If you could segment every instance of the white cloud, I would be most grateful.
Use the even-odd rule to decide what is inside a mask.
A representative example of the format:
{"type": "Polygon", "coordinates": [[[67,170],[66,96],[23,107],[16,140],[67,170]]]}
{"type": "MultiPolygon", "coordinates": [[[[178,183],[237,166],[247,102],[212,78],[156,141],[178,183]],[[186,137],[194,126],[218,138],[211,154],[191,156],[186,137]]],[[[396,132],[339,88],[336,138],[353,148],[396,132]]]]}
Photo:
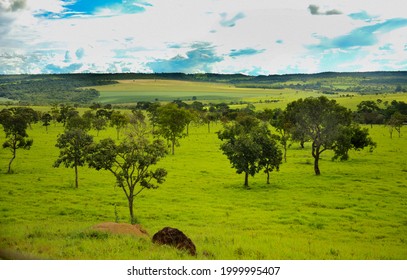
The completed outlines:
{"type": "Polygon", "coordinates": [[[57,14],[64,12],[63,2],[58,0],[2,0],[0,7],[0,73],[42,72],[51,64],[57,69],[74,69],[74,71],[121,71],[150,72],[149,62],[171,60],[178,56],[186,58],[196,43],[206,43],[211,46],[211,52],[216,59],[207,59],[211,66],[204,65],[202,70],[209,69],[215,72],[236,72],[270,74],[288,72],[316,72],[327,69],[353,69],[360,63],[365,68],[379,69],[382,64],[389,70],[394,64],[394,70],[404,66],[399,61],[407,60],[406,55],[407,33],[405,27],[379,35],[377,44],[363,48],[358,54],[352,53],[357,61],[347,61],[345,53],[340,54],[341,50],[326,52],[319,50],[310,51],[309,46],[319,44],[322,37],[331,40],[349,34],[358,28],[398,17],[405,17],[405,0],[394,0],[386,2],[374,1],[359,1],[293,0],[281,1],[259,0],[201,0],[149,0],[150,5],[145,12],[132,14],[118,14],[119,9],[114,11],[114,17],[111,10],[104,10],[110,17],[101,17],[102,9],[97,17],[52,19],[34,16],[45,11],[57,14]],[[309,5],[319,6],[319,12],[336,11],[343,13],[332,16],[320,16],[310,15],[309,5]],[[250,56],[228,57],[233,50],[263,50],[250,56]],[[362,12],[375,17],[373,22],[352,19],[349,14],[362,12]],[[386,51],[382,47],[391,43],[392,51],[386,51]],[[16,3],[13,11],[11,2],[16,3]]]}

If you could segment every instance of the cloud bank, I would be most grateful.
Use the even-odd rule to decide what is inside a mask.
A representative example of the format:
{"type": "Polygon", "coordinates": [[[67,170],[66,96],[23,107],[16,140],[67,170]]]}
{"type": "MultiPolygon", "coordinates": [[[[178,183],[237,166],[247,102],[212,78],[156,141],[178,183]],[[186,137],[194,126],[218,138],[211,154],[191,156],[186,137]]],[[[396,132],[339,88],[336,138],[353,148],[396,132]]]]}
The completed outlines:
{"type": "Polygon", "coordinates": [[[296,0],[279,1],[259,0],[203,0],[110,0],[104,1],[82,0],[0,0],[0,74],[39,73],[123,72],[175,72],[198,73],[202,72],[260,74],[308,73],[330,71],[407,70],[407,19],[404,0],[392,0],[391,5],[385,2],[365,3],[358,1],[333,0],[328,3],[322,0],[314,0],[311,4],[296,0]]]}

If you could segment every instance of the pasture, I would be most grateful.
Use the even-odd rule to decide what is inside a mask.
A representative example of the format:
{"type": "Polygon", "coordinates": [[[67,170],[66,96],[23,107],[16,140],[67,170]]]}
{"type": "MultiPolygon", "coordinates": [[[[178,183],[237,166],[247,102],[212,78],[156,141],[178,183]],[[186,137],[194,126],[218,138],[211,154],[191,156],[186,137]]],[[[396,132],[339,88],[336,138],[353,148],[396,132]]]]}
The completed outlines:
{"type": "MultiPolygon", "coordinates": [[[[215,122],[209,134],[206,126],[191,126],[189,136],[181,140],[173,155],[169,155],[158,164],[168,170],[166,182],[156,190],[145,190],[135,200],[135,212],[139,222],[151,235],[166,226],[175,227],[183,231],[196,245],[199,259],[371,259],[407,259],[407,138],[402,128],[402,137],[389,137],[388,128],[381,125],[369,127],[370,133],[378,147],[371,153],[367,150],[350,153],[350,161],[331,162],[332,153],[326,151],[320,164],[322,176],[314,176],[309,142],[303,150],[294,142],[288,151],[287,162],[282,164],[280,171],[271,173],[271,184],[267,186],[265,174],[260,173],[249,179],[250,189],[243,188],[243,175],[237,174],[219,148],[220,142],[215,132],[223,127],[215,122]]],[[[14,166],[14,174],[5,174],[10,156],[9,150],[0,149],[0,247],[45,259],[188,259],[195,258],[169,247],[155,245],[147,238],[96,233],[89,228],[93,225],[108,221],[129,222],[127,200],[121,190],[115,187],[115,179],[106,171],[95,171],[83,166],[79,171],[79,189],[74,189],[74,169],[52,167],[60,151],[55,147],[57,135],[64,130],[60,124],[50,126],[47,133],[39,122],[26,132],[35,140],[30,151],[18,150],[14,166]]],[[[319,93],[283,90],[239,89],[217,84],[191,84],[187,82],[169,81],[130,81],[98,88],[101,92],[100,102],[120,104],[136,102],[140,96],[157,97],[161,101],[169,101],[179,98],[186,101],[196,95],[198,101],[253,101],[257,109],[283,107],[288,101],[319,93]],[[278,103],[263,103],[264,99],[280,99],[278,103]],[[135,94],[134,83],[139,83],[135,94]],[[161,83],[153,87],[151,83],[161,83]]],[[[405,95],[389,96],[358,96],[351,98],[338,98],[338,102],[353,108],[362,100],[372,98],[406,100],[405,95]]],[[[109,128],[96,136],[96,131],[90,131],[96,141],[108,137],[115,138],[115,129],[109,128]]],[[[5,135],[0,131],[0,141],[5,135]]]]}

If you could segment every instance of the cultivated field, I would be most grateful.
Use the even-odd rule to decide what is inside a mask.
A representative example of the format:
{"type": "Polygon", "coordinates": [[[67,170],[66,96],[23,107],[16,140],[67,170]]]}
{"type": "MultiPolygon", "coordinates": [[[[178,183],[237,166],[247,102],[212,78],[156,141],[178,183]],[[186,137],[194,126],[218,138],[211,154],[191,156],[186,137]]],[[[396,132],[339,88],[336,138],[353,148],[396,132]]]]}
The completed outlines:
{"type": "MultiPolygon", "coordinates": [[[[272,172],[270,185],[266,184],[265,174],[260,173],[249,180],[250,189],[243,188],[243,175],[238,175],[219,149],[220,142],[215,132],[222,128],[220,123],[214,123],[209,134],[206,126],[191,126],[189,136],[181,140],[174,155],[169,155],[158,164],[168,170],[166,182],[156,190],[146,190],[135,199],[135,212],[139,222],[151,235],[166,226],[175,227],[183,231],[196,245],[199,259],[407,259],[407,139],[402,128],[402,138],[395,135],[390,139],[387,127],[380,125],[369,127],[371,135],[378,147],[371,153],[366,150],[350,153],[350,161],[331,162],[332,154],[326,151],[320,164],[322,176],[314,176],[310,144],[301,150],[296,142],[288,149],[287,162],[282,164],[279,172],[272,172]]],[[[30,151],[19,150],[13,166],[15,174],[6,174],[10,151],[0,149],[0,247],[47,259],[188,259],[195,258],[175,249],[152,244],[149,238],[120,235],[103,234],[92,231],[89,227],[102,222],[129,222],[127,202],[121,189],[115,188],[115,179],[106,171],[96,171],[84,167],[79,170],[79,189],[74,189],[74,171],[63,167],[52,168],[59,152],[55,146],[57,135],[64,130],[60,124],[50,126],[47,131],[38,123],[26,132],[35,140],[30,151]]],[[[253,89],[237,89],[227,85],[194,83],[174,81],[136,80],[98,88],[101,92],[100,102],[117,104],[134,103],[142,98],[149,101],[169,101],[179,98],[186,100],[196,97],[197,101],[228,102],[253,101],[258,109],[281,107],[293,100],[318,93],[289,90],[253,89]],[[280,100],[275,103],[265,103],[264,100],[280,100]]],[[[353,109],[361,100],[407,100],[406,95],[387,95],[336,97],[338,102],[353,109]]],[[[116,130],[109,128],[96,136],[96,131],[90,131],[96,140],[115,136],[116,130]]],[[[1,129],[0,140],[5,138],[1,129]]]]}

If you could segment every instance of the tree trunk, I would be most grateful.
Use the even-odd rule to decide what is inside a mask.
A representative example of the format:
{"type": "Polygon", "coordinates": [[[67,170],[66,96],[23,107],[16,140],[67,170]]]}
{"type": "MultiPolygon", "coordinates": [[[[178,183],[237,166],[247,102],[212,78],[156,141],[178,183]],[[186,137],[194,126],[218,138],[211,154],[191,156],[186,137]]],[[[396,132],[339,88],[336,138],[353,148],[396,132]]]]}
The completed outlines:
{"type": "Polygon", "coordinates": [[[270,184],[270,172],[267,172],[267,182],[265,183],[270,184]]]}
{"type": "Polygon", "coordinates": [[[78,168],[76,163],[74,167],[75,169],[75,187],[78,188],[79,187],[78,182],[78,168]]]}
{"type": "Polygon", "coordinates": [[[172,142],[172,155],[174,155],[175,149],[175,140],[170,141],[172,142]]]}
{"type": "Polygon", "coordinates": [[[244,185],[247,189],[249,187],[248,182],[248,174],[249,176],[248,172],[245,172],[245,180],[244,185]]]}
{"type": "Polygon", "coordinates": [[[13,149],[13,156],[9,162],[8,168],[8,172],[6,173],[10,174],[12,171],[11,172],[11,167],[12,163],[16,157],[16,149],[13,149]]]}
{"type": "Polygon", "coordinates": [[[133,203],[134,199],[132,195],[128,197],[129,208],[130,216],[130,220],[131,224],[136,224],[136,221],[134,216],[133,207],[133,203]]]}
{"type": "Polygon", "coordinates": [[[316,175],[320,175],[319,162],[319,154],[317,154],[314,158],[314,170],[316,175]]]}
{"type": "Polygon", "coordinates": [[[208,122],[208,133],[210,133],[210,122],[208,122]]]}
{"type": "Polygon", "coordinates": [[[312,144],[312,155],[314,158],[314,169],[315,173],[317,176],[320,175],[319,163],[320,155],[320,146],[316,144],[315,140],[312,144]]]}

